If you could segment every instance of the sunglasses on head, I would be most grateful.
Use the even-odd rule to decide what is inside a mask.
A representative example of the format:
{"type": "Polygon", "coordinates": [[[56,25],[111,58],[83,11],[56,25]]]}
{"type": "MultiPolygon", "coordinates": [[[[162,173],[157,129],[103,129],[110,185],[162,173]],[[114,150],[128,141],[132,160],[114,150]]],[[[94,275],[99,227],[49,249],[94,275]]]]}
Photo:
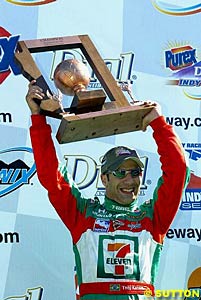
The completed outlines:
{"type": "Polygon", "coordinates": [[[128,175],[126,174],[131,174],[131,178],[132,176],[133,178],[141,175],[142,171],[140,167],[137,168],[129,170],[119,169],[115,171],[111,171],[110,173],[114,175],[116,177],[120,179],[124,178],[128,175]]]}

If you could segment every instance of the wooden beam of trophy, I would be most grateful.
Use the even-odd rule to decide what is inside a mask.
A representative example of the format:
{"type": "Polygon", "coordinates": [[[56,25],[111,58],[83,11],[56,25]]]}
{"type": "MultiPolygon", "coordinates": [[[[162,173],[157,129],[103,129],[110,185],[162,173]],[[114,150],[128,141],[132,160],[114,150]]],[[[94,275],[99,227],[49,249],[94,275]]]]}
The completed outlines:
{"type": "Polygon", "coordinates": [[[141,130],[143,116],[150,111],[152,107],[147,108],[143,103],[132,105],[127,99],[108,68],[88,35],[78,35],[74,36],[60,37],[20,41],[15,54],[16,61],[21,68],[23,76],[30,81],[36,79],[36,84],[40,86],[48,96],[41,103],[41,113],[52,117],[62,119],[56,135],[57,139],[60,144],[107,136],[141,130]],[[32,53],[36,53],[70,49],[77,49],[81,50],[88,63],[95,74],[101,85],[102,89],[98,90],[87,90],[87,86],[90,81],[90,77],[82,62],[74,60],[66,60],[58,64],[54,72],[54,82],[56,86],[63,94],[74,95],[74,97],[70,107],[62,109],[59,103],[51,98],[53,94],[47,82],[32,57],[32,53]],[[85,82],[79,76],[84,72],[85,82]],[[105,101],[107,94],[109,101],[105,101]]]}

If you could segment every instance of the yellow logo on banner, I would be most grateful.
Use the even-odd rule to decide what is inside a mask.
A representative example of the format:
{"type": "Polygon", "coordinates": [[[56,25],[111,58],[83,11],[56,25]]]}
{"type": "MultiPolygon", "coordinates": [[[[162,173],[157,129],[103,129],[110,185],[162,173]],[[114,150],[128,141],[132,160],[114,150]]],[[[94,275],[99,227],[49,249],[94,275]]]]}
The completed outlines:
{"type": "Polygon", "coordinates": [[[18,5],[29,6],[34,6],[38,5],[47,4],[57,1],[58,0],[6,0],[7,2],[18,5]]]}

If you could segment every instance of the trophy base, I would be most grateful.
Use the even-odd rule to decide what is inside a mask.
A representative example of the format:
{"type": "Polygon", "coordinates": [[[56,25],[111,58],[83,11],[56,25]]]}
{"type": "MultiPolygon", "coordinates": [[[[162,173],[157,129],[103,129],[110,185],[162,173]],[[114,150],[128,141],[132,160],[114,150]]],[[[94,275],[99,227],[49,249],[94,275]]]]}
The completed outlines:
{"type": "Polygon", "coordinates": [[[102,108],[106,98],[106,96],[105,92],[101,89],[97,90],[91,91],[81,91],[76,93],[73,99],[70,109],[70,113],[81,114],[81,113],[85,113],[102,110],[102,108]]]}
{"type": "Polygon", "coordinates": [[[56,138],[60,144],[68,143],[78,141],[108,136],[140,130],[142,129],[142,120],[145,115],[150,112],[153,107],[148,108],[143,105],[136,105],[112,109],[106,109],[98,112],[88,113],[78,115],[70,114],[64,114],[57,132],[56,138]]]}

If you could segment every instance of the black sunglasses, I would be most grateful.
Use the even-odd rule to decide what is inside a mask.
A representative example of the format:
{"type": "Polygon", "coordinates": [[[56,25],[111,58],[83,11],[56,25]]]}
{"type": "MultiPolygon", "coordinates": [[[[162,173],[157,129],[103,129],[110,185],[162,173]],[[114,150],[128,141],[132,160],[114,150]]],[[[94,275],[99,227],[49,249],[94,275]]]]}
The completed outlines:
{"type": "Polygon", "coordinates": [[[140,167],[133,169],[130,170],[118,169],[119,170],[108,172],[114,175],[116,177],[120,179],[122,179],[126,177],[128,175],[126,174],[131,174],[131,178],[132,176],[133,178],[141,175],[142,171],[143,170],[140,167]]]}

